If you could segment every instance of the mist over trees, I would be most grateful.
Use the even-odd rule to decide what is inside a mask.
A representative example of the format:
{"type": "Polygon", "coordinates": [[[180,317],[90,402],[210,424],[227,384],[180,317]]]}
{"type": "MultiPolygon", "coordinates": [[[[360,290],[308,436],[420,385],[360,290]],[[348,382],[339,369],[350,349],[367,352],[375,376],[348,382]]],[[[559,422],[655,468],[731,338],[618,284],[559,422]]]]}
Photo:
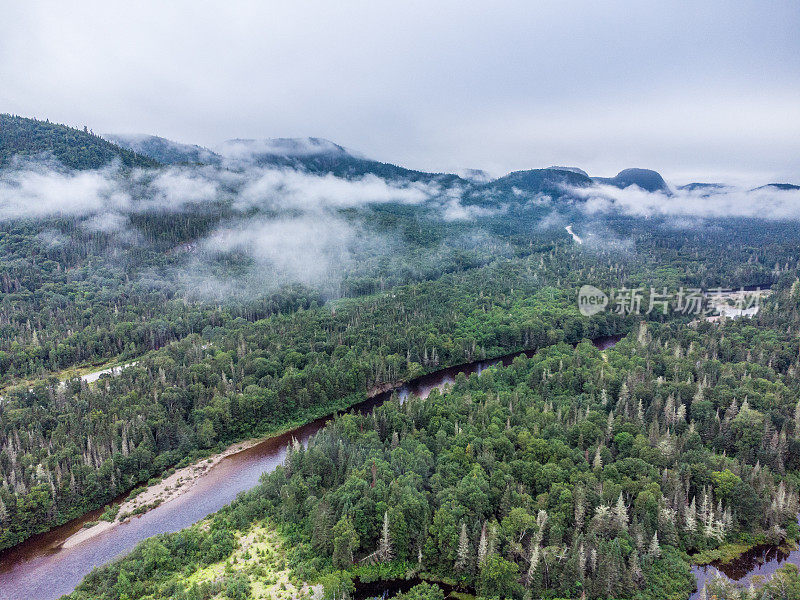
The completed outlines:
{"type": "MultiPolygon", "coordinates": [[[[201,540],[249,527],[253,520],[267,519],[287,537],[299,576],[313,579],[318,571],[355,569],[357,573],[426,572],[473,587],[481,597],[580,597],[686,598],[694,584],[684,552],[704,552],[743,536],[768,541],[797,538],[796,451],[800,426],[796,419],[797,353],[780,358],[799,321],[800,295],[787,289],[764,313],[786,326],[786,338],[778,339],[754,324],[742,321],[688,328],[674,324],[647,324],[604,353],[589,344],[548,346],[529,359],[520,356],[508,367],[490,369],[478,377],[459,376],[450,392],[386,404],[369,415],[343,415],[314,438],[307,449],[293,448],[283,466],[210,520],[208,526],[145,543],[135,554],[92,575],[71,597],[114,597],[114,582],[122,572],[135,576],[134,597],[168,593],[178,598],[192,597],[175,576],[186,568],[193,570],[220,558],[178,557],[171,549],[184,545],[189,534],[201,540]],[[163,544],[171,558],[154,571],[141,561],[153,544],[163,544]]],[[[326,594],[347,588],[347,579],[327,580],[326,594]]]]}
{"type": "MultiPolygon", "coordinates": [[[[686,598],[693,585],[689,563],[718,555],[731,544],[792,542],[800,536],[796,522],[800,443],[797,189],[787,188],[719,192],[701,184],[674,191],[648,171],[649,191],[620,178],[599,182],[576,169],[553,167],[472,180],[372,161],[325,140],[233,140],[216,153],[155,138],[117,146],[91,132],[0,114],[0,549],[10,547],[233,443],[348,408],[372,392],[449,366],[540,348],[534,357],[466,379],[424,401],[390,402],[371,415],[341,415],[306,448],[295,448],[283,466],[202,526],[144,542],[131,555],[88,576],[73,598],[248,596],[266,576],[242,568],[202,587],[187,585],[180,575],[233,559],[244,533],[258,523],[284,541],[292,577],[321,585],[330,598],[371,579],[424,575],[427,580],[402,597],[440,599],[442,579],[485,597],[686,598]],[[645,310],[655,290],[773,287],[773,294],[753,319],[713,322],[700,315],[645,310]],[[610,309],[587,318],[579,313],[575,293],[585,283],[604,289],[642,289],[641,315],[610,309]],[[79,374],[134,360],[136,364],[89,384],[79,374]],[[615,348],[602,353],[585,341],[608,334],[628,334],[615,348]]],[[[786,570],[772,585],[793,586],[796,575],[786,570]]]]}

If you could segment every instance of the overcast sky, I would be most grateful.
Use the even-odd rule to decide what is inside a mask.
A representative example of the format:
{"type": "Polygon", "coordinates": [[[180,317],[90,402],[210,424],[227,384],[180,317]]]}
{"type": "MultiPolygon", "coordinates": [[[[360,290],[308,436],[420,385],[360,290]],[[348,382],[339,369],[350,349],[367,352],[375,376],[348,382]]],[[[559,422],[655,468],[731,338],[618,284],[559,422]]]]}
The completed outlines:
{"type": "Polygon", "coordinates": [[[0,110],[92,128],[96,132],[149,133],[210,146],[230,137],[325,137],[379,159],[426,170],[487,169],[494,173],[558,164],[580,166],[595,175],[610,175],[627,166],[653,167],[677,184],[691,180],[800,181],[800,1],[648,2],[540,2],[351,1],[291,2],[115,1],[49,2],[0,0],[0,110]]]}

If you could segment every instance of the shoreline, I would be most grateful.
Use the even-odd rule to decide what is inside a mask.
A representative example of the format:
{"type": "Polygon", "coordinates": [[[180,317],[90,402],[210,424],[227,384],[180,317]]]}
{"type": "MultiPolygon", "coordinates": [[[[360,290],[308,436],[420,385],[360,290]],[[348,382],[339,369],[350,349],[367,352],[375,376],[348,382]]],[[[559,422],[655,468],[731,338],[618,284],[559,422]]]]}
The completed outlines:
{"type": "MultiPolygon", "coordinates": [[[[343,407],[335,408],[321,417],[312,418],[306,421],[289,424],[285,427],[274,430],[263,436],[233,443],[222,451],[200,459],[191,464],[177,470],[157,483],[148,486],[133,498],[127,498],[120,503],[117,515],[113,521],[98,520],[95,524],[75,532],[58,545],[58,548],[69,549],[113,529],[119,525],[127,522],[179,497],[189,491],[199,479],[225,458],[244,451],[273,438],[286,434],[319,418],[329,418],[341,411],[345,411],[359,403],[362,399],[343,407]]],[[[400,381],[392,384],[387,383],[372,387],[367,391],[366,400],[372,399],[381,394],[401,387],[406,382],[400,381]]],[[[106,507],[113,505],[109,502],[106,507]]]]}
{"type": "MultiPolygon", "coordinates": [[[[147,487],[133,498],[123,500],[113,521],[98,520],[95,524],[75,532],[58,545],[59,548],[69,549],[110,530],[161,505],[174,500],[190,490],[199,479],[225,458],[246,450],[266,441],[292,431],[316,419],[311,419],[305,422],[295,423],[271,432],[264,436],[234,443],[222,451],[201,459],[176,471],[160,481],[147,487]]],[[[402,380],[397,382],[386,383],[374,386],[367,391],[365,400],[370,400],[382,394],[402,387],[406,382],[402,380]]],[[[342,410],[347,410],[364,400],[358,400],[342,408],[334,408],[332,412],[317,418],[328,418],[342,410]]]]}
{"type": "Polygon", "coordinates": [[[274,436],[274,434],[263,438],[256,438],[231,444],[226,449],[177,470],[157,483],[146,487],[143,491],[132,498],[125,499],[119,506],[119,511],[113,521],[100,520],[94,525],[78,531],[67,538],[57,547],[65,549],[71,548],[114,528],[161,505],[174,500],[190,490],[199,479],[226,457],[246,450],[274,436]]]}
{"type": "MultiPolygon", "coordinates": [[[[331,419],[338,413],[347,411],[362,402],[372,400],[383,394],[397,390],[410,383],[401,379],[372,386],[362,394],[352,394],[327,406],[317,415],[309,415],[304,419],[286,424],[256,437],[232,443],[222,451],[209,455],[175,471],[165,478],[149,486],[132,498],[127,498],[120,503],[115,517],[112,521],[98,520],[91,526],[80,529],[51,547],[69,549],[113,529],[118,525],[125,523],[179,497],[190,490],[199,479],[226,457],[242,452],[278,436],[284,435],[319,419],[331,419]]],[[[464,363],[437,369],[419,376],[418,380],[440,371],[465,367],[474,363],[464,363]]],[[[536,349],[517,351],[497,357],[480,359],[484,361],[501,361],[513,355],[542,349],[536,349]]],[[[597,338],[614,337],[622,338],[625,334],[613,334],[597,338]]],[[[118,501],[113,501],[98,508],[107,508],[113,506],[118,501]]],[[[78,520],[83,517],[77,517],[72,520],[78,520]]]]}
{"type": "MultiPolygon", "coordinates": [[[[348,410],[362,402],[374,399],[381,395],[401,388],[409,382],[402,380],[375,385],[367,390],[365,395],[355,398],[351,395],[344,398],[344,401],[325,408],[321,415],[285,425],[259,437],[233,443],[220,452],[210,455],[176,471],[158,482],[147,487],[134,497],[123,500],[114,519],[110,521],[100,520],[90,527],[75,532],[58,545],[58,548],[69,549],[110,530],[161,505],[174,500],[190,490],[199,479],[225,458],[246,450],[271,439],[291,432],[318,419],[329,419],[340,412],[348,410]]],[[[463,368],[472,362],[434,370],[419,377],[422,378],[442,370],[463,368]]],[[[528,351],[522,350],[491,359],[481,359],[485,361],[501,361],[510,355],[528,351]]],[[[109,502],[106,507],[113,505],[109,502]]]]}

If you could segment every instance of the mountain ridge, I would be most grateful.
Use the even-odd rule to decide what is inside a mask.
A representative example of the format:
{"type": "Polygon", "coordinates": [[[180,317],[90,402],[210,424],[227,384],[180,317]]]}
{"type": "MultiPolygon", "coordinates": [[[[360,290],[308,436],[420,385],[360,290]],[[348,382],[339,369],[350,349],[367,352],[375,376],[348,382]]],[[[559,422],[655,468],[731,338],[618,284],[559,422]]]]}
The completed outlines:
{"type": "Polygon", "coordinates": [[[661,192],[671,196],[671,190],[661,175],[656,171],[650,169],[636,168],[626,168],[619,172],[616,176],[608,178],[602,177],[592,177],[593,181],[614,186],[623,189],[635,185],[644,190],[650,192],[661,192]]]}
{"type": "Polygon", "coordinates": [[[187,163],[217,164],[221,161],[221,157],[211,150],[202,146],[177,142],[163,137],[150,134],[117,134],[105,133],[101,137],[116,145],[168,165],[187,163]]]}
{"type": "Polygon", "coordinates": [[[35,157],[45,155],[51,156],[67,167],[81,170],[102,168],[117,159],[124,167],[154,168],[160,166],[159,162],[110,142],[95,134],[85,127],[81,130],[69,126],[31,118],[2,113],[0,117],[0,167],[11,164],[16,157],[35,157]]]}
{"type": "MultiPolygon", "coordinates": [[[[125,167],[155,168],[165,165],[192,165],[205,164],[239,167],[243,165],[295,169],[318,175],[330,174],[337,177],[352,179],[373,175],[382,178],[436,184],[443,188],[459,186],[467,191],[468,200],[473,203],[484,203],[501,194],[512,194],[519,197],[541,194],[560,198],[570,196],[569,188],[604,184],[623,189],[634,185],[648,192],[673,196],[673,190],[656,170],[637,168],[622,169],[615,177],[594,177],[578,167],[556,166],[515,171],[494,179],[482,170],[466,169],[456,173],[443,173],[421,171],[372,159],[327,139],[316,137],[284,138],[232,138],[213,148],[178,142],[152,134],[95,134],[86,127],[82,130],[61,124],[8,114],[0,114],[0,167],[7,166],[18,157],[52,156],[66,167],[78,169],[94,169],[104,167],[116,159],[125,167]]],[[[721,192],[730,186],[723,183],[694,182],[674,188],[679,191],[700,192],[708,195],[721,192]]],[[[789,191],[800,189],[798,185],[787,183],[769,183],[748,191],[771,190],[789,191]]]]}

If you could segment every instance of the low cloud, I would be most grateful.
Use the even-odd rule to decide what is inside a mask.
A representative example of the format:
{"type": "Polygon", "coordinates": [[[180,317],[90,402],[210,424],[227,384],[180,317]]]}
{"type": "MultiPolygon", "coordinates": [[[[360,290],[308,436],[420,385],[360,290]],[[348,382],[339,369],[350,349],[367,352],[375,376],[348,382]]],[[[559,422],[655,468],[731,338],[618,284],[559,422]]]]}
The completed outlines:
{"type": "Polygon", "coordinates": [[[93,171],[67,172],[53,169],[48,163],[27,162],[17,168],[0,171],[0,220],[53,217],[54,216],[83,216],[111,210],[124,210],[130,206],[131,199],[128,193],[118,185],[116,167],[93,171]]]}
{"type": "Polygon", "coordinates": [[[391,182],[371,174],[355,179],[342,179],[331,174],[321,175],[313,175],[287,169],[261,169],[248,172],[249,180],[243,187],[237,197],[235,205],[242,210],[252,207],[295,208],[306,210],[318,210],[322,208],[349,208],[378,203],[395,202],[409,204],[419,203],[439,193],[438,187],[414,182],[391,182]]]}
{"type": "MultiPolygon", "coordinates": [[[[343,277],[357,267],[355,257],[389,255],[401,241],[372,231],[344,211],[384,203],[419,204],[439,197],[443,191],[435,184],[385,179],[371,174],[351,179],[286,169],[249,165],[230,169],[219,166],[175,166],[154,170],[127,171],[116,165],[100,170],[70,171],[49,159],[22,162],[0,172],[0,220],[72,217],[81,230],[111,235],[119,248],[148,243],[132,217],[146,213],[164,214],[164,218],[211,206],[220,220],[206,235],[172,249],[173,266],[161,272],[149,271],[139,277],[152,285],[176,286],[188,293],[206,298],[253,297],[288,283],[301,283],[337,295],[343,277]]],[[[47,228],[40,241],[49,245],[69,243],[70,238],[47,228]]],[[[454,207],[461,196],[451,198],[454,207]]]]}
{"type": "Polygon", "coordinates": [[[783,190],[771,187],[753,190],[726,188],[711,191],[705,190],[677,190],[671,196],[658,192],[648,192],[636,186],[621,189],[606,185],[599,185],[586,188],[573,188],[569,190],[570,194],[585,201],[582,209],[589,215],[616,212],[638,217],[651,217],[656,216],[682,218],[715,218],[742,217],[780,220],[784,219],[795,220],[800,219],[800,190],[783,190]]]}
{"type": "Polygon", "coordinates": [[[477,218],[494,216],[505,212],[508,208],[508,203],[500,204],[493,206],[488,206],[473,204],[465,204],[463,200],[466,190],[460,186],[455,186],[442,193],[440,199],[442,203],[441,208],[441,217],[446,221],[466,221],[473,220],[477,218]]]}
{"type": "Polygon", "coordinates": [[[220,182],[219,171],[207,169],[195,169],[176,167],[172,167],[159,172],[153,177],[150,172],[140,172],[139,178],[144,184],[145,188],[139,196],[141,201],[137,208],[144,209],[180,210],[189,204],[196,204],[213,201],[219,197],[220,191],[220,182]]]}
{"type": "Polygon", "coordinates": [[[236,253],[248,256],[266,273],[278,283],[294,281],[313,286],[321,284],[335,277],[350,260],[350,246],[354,237],[354,228],[343,220],[332,215],[322,220],[316,215],[303,215],[298,217],[263,220],[258,219],[239,226],[231,226],[218,229],[201,243],[200,248],[211,260],[221,254],[236,253]]]}
{"type": "Polygon", "coordinates": [[[117,212],[104,212],[92,216],[81,223],[82,227],[87,230],[105,233],[116,233],[126,231],[128,224],[128,220],[126,216],[117,212]]]}

